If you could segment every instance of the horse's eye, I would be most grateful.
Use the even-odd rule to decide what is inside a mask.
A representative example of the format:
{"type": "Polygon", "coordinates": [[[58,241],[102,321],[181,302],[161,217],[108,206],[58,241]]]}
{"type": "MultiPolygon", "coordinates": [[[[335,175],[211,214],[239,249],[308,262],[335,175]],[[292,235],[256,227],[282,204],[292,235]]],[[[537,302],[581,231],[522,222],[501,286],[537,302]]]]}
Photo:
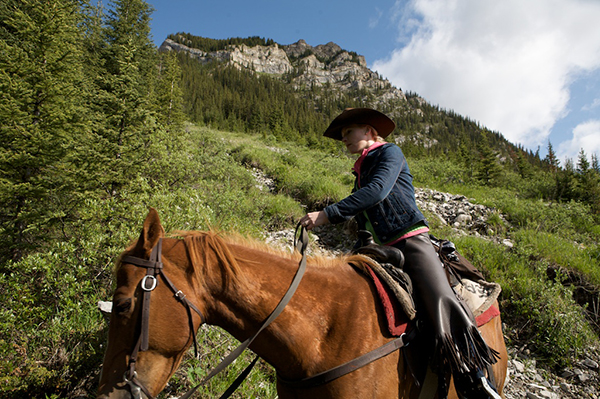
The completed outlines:
{"type": "Polygon", "coordinates": [[[125,298],[117,300],[116,300],[113,306],[113,311],[118,315],[124,315],[128,313],[131,308],[132,299],[130,298],[125,298]]]}

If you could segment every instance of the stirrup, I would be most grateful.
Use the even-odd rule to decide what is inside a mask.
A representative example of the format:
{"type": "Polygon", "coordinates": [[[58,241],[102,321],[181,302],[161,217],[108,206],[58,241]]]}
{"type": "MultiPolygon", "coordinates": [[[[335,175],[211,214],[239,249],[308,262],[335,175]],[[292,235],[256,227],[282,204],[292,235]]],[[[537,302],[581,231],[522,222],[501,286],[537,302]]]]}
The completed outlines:
{"type": "Polygon", "coordinates": [[[488,394],[490,398],[495,399],[502,399],[494,387],[490,385],[489,381],[485,376],[481,376],[479,380],[479,384],[480,383],[483,390],[488,394]]]}
{"type": "Polygon", "coordinates": [[[471,374],[464,374],[458,381],[455,375],[455,387],[459,398],[466,399],[502,399],[496,390],[480,369],[478,371],[471,374]]]}

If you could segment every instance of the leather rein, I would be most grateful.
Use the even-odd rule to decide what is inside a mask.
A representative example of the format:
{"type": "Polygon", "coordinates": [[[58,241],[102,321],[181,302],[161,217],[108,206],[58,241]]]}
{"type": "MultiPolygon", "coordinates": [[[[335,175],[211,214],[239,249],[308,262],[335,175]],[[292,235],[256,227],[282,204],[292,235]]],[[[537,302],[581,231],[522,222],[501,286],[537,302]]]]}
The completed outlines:
{"type": "MultiPolygon", "coordinates": [[[[143,291],[140,333],[129,359],[129,364],[123,378],[134,399],[142,399],[141,391],[150,399],[154,399],[150,392],[137,377],[136,364],[139,352],[148,350],[150,301],[152,291],[158,286],[158,277],[161,277],[177,299],[186,309],[188,316],[190,330],[193,338],[195,356],[198,357],[198,345],[194,328],[192,310],[199,315],[202,324],[206,322],[204,315],[171,281],[164,273],[162,260],[162,237],[153,248],[149,260],[127,255],[122,257],[121,262],[145,268],[147,272],[140,282],[140,286],[143,291]]],[[[254,340],[283,310],[294,294],[306,270],[306,250],[309,241],[306,229],[298,224],[294,238],[295,246],[302,256],[298,269],[286,293],[279,303],[255,334],[242,343],[211,371],[195,386],[186,392],[180,399],[188,399],[195,393],[197,389],[223,370],[242,354],[254,340]],[[300,237],[296,239],[300,227],[300,237]]],[[[414,328],[407,337],[406,333],[382,346],[355,359],[339,366],[315,375],[298,380],[287,380],[278,375],[279,382],[295,388],[309,388],[325,384],[383,357],[407,345],[415,332],[414,328]]],[[[226,399],[235,391],[247,376],[260,357],[256,357],[223,394],[219,399],[226,399]]]]}

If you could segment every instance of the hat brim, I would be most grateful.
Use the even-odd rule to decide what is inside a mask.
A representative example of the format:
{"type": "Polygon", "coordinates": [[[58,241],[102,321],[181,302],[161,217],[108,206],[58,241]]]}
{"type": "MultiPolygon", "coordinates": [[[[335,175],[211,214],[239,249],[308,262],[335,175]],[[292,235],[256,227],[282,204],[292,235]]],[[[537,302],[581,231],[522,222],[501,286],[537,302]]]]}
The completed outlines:
{"type": "Polygon", "coordinates": [[[367,108],[350,108],[345,110],[333,120],[324,133],[324,136],[337,140],[342,140],[341,132],[343,127],[353,124],[364,124],[369,125],[376,129],[379,136],[383,138],[387,137],[395,128],[395,124],[389,117],[382,113],[373,109],[367,108]]]}

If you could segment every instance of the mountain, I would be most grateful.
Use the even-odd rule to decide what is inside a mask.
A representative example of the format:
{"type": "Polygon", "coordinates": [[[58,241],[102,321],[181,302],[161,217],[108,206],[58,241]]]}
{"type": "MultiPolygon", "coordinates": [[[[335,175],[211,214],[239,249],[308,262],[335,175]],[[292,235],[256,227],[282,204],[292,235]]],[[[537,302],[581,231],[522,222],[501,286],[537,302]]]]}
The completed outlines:
{"type": "MultiPolygon", "coordinates": [[[[289,73],[295,89],[307,88],[313,86],[327,86],[340,91],[358,90],[365,89],[379,96],[378,103],[382,104],[395,100],[405,101],[406,97],[401,90],[396,88],[376,73],[368,69],[364,56],[349,52],[332,42],[314,47],[307,44],[303,39],[293,44],[281,46],[275,43],[269,46],[257,45],[253,47],[244,44],[232,45],[225,49],[208,52],[182,44],[167,38],[160,47],[159,51],[176,51],[183,52],[202,63],[207,63],[213,61],[225,62],[239,69],[246,69],[259,74],[262,73],[280,77],[289,73]]],[[[183,36],[179,36],[181,41],[187,41],[183,36]]]]}
{"type": "Polygon", "coordinates": [[[477,123],[457,114],[451,110],[440,109],[414,93],[405,93],[377,73],[368,68],[364,56],[343,49],[333,42],[312,47],[303,40],[287,45],[281,45],[269,40],[257,38],[217,40],[199,37],[184,33],[169,35],[158,50],[162,52],[177,52],[205,67],[232,67],[243,73],[251,74],[256,79],[269,77],[285,84],[285,89],[296,97],[312,104],[313,111],[321,114],[322,123],[312,126],[313,130],[321,131],[332,117],[347,107],[366,106],[378,109],[392,117],[397,125],[392,139],[413,155],[436,155],[457,152],[461,146],[464,155],[474,158],[478,156],[477,146],[489,145],[499,162],[515,164],[518,156],[524,156],[533,164],[540,164],[539,156],[510,143],[499,133],[490,131],[477,123]]]}

